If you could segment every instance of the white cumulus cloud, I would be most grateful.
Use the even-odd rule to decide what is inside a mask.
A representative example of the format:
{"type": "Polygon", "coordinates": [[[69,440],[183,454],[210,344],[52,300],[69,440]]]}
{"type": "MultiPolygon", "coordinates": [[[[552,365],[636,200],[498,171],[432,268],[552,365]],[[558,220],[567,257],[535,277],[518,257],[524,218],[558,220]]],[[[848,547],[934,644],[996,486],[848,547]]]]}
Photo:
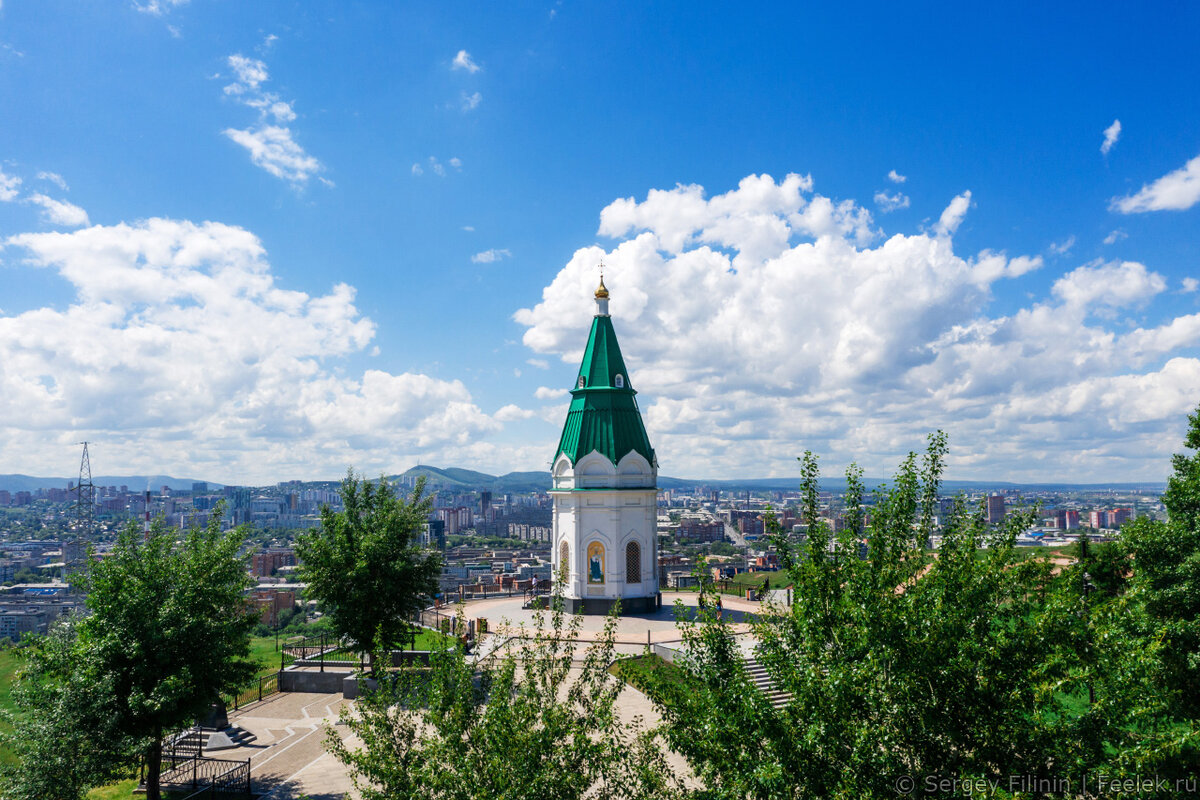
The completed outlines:
{"type": "Polygon", "coordinates": [[[35,193],[26,198],[28,202],[41,206],[43,220],[50,224],[67,227],[76,227],[88,225],[89,219],[86,211],[78,206],[68,202],[54,199],[40,193],[35,193]]]}
{"type": "Polygon", "coordinates": [[[133,0],[133,7],[140,12],[151,14],[155,16],[162,16],[173,8],[187,4],[190,0],[146,0],[143,2],[133,0]]]}
{"type": "Polygon", "coordinates": [[[477,91],[470,94],[463,92],[461,96],[461,107],[463,111],[469,111],[474,109],[479,106],[483,99],[481,93],[477,91]]]}
{"type": "Polygon", "coordinates": [[[555,388],[539,386],[534,393],[535,398],[541,400],[552,400],[566,397],[570,392],[564,388],[555,388]]]}
{"type": "Polygon", "coordinates": [[[1200,155],[1186,162],[1185,166],[1168,174],[1145,186],[1134,195],[1113,199],[1111,209],[1126,214],[1165,210],[1185,210],[1200,202],[1200,155]]]}
{"type": "Polygon", "coordinates": [[[894,168],[888,172],[887,178],[893,183],[900,184],[906,182],[908,176],[900,175],[894,168]]]}
{"type": "Polygon", "coordinates": [[[472,58],[466,50],[459,50],[452,62],[452,69],[457,70],[464,70],[473,74],[478,72],[482,69],[472,58]]]}
{"type": "Polygon", "coordinates": [[[1135,316],[1158,300],[1166,280],[1138,261],[1087,264],[1053,280],[1050,292],[1004,314],[990,313],[997,281],[1017,281],[1044,266],[1041,257],[985,251],[969,257],[955,253],[953,236],[972,200],[966,191],[951,202],[934,230],[862,243],[853,226],[810,227],[803,212],[817,202],[808,179],[749,176],[734,191],[710,197],[694,185],[651,191],[644,200],[618,199],[601,211],[601,233],[622,239],[611,248],[582,247],[543,290],[541,301],[514,314],[530,350],[577,365],[594,308],[595,265],[603,260],[615,326],[663,473],[683,476],[795,474],[794,457],[808,447],[826,455],[829,470],[857,458],[870,474],[884,475],[933,428],[946,428],[953,443],[951,473],[961,478],[1161,480],[1163,460],[1178,442],[1199,379],[1200,313],[1145,325],[1135,316]]]}
{"type": "MultiPolygon", "coordinates": [[[[239,54],[228,56],[227,62],[236,79],[224,87],[224,93],[241,104],[258,111],[258,119],[255,125],[244,129],[228,128],[223,131],[224,135],[247,150],[254,164],[276,177],[287,181],[297,188],[305,185],[308,180],[324,170],[323,164],[308,152],[295,140],[292,129],[288,126],[297,116],[291,103],[283,101],[276,93],[264,91],[261,85],[270,79],[268,69],[264,61],[239,54]]],[[[332,187],[332,181],[320,179],[326,185],[332,187]]]]}
{"type": "Polygon", "coordinates": [[[511,422],[534,417],[536,413],[532,410],[521,408],[514,404],[509,404],[502,407],[495,412],[493,416],[498,422],[511,422]]]}
{"type": "Polygon", "coordinates": [[[955,197],[943,211],[934,230],[941,235],[953,235],[961,224],[971,204],[971,193],[968,189],[962,194],[955,197]]]}
{"type": "Polygon", "coordinates": [[[1115,119],[1111,125],[1104,130],[1104,138],[1100,150],[1102,154],[1106,155],[1110,152],[1117,142],[1121,133],[1121,124],[1119,119],[1115,119]]]}
{"type": "Polygon", "coordinates": [[[14,200],[18,197],[20,187],[23,181],[20,177],[7,175],[0,169],[0,201],[5,202],[10,202],[14,200]]]}
{"type": "Polygon", "coordinates": [[[1077,240],[1075,235],[1071,235],[1061,242],[1050,243],[1049,249],[1054,253],[1059,255],[1063,255],[1069,252],[1074,246],[1077,240]]]}
{"type": "Polygon", "coordinates": [[[893,211],[908,208],[911,202],[909,197],[898,191],[893,195],[889,195],[883,191],[875,192],[874,201],[882,213],[889,213],[893,211]]]}
{"type": "Polygon", "coordinates": [[[461,381],[368,369],[356,374],[342,368],[344,358],[366,351],[376,326],[355,308],[355,289],[339,283],[322,296],[278,287],[261,242],[247,230],[227,225],[155,218],[130,225],[98,226],[67,233],[27,233],[8,237],[6,247],[22,253],[22,268],[54,270],[71,286],[75,297],[64,307],[45,307],[0,317],[0,471],[29,471],[33,453],[49,466],[63,452],[58,469],[67,468],[66,445],[84,438],[99,442],[94,457],[118,470],[200,475],[230,483],[275,481],[286,475],[337,477],[349,464],[368,472],[393,471],[432,457],[443,463],[470,463],[501,423],[480,410],[461,381]]]}
{"type": "MultiPolygon", "coordinates": [[[[437,156],[429,156],[426,160],[424,164],[417,162],[413,163],[411,170],[412,175],[417,176],[423,175],[427,170],[439,177],[444,177],[448,174],[447,165],[460,173],[462,166],[462,160],[454,156],[444,163],[437,156]]],[[[469,225],[462,230],[474,230],[469,225]]]]}
{"type": "Polygon", "coordinates": [[[64,191],[69,191],[69,188],[64,178],[57,173],[45,171],[38,172],[36,177],[40,180],[47,181],[54,184],[64,191]]]}
{"type": "Polygon", "coordinates": [[[247,150],[253,163],[272,175],[300,186],[323,168],[319,160],[309,154],[293,139],[291,129],[282,126],[267,125],[244,129],[225,129],[223,134],[247,150]]]}
{"type": "Polygon", "coordinates": [[[490,249],[473,255],[470,260],[474,263],[493,263],[511,256],[509,249],[490,249]]]}

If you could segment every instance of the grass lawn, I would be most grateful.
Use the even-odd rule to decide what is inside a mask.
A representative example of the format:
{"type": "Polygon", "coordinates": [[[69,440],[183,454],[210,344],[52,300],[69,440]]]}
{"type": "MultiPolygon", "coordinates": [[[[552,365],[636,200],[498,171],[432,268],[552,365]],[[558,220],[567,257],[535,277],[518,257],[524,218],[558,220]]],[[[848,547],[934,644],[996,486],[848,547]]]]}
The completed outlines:
{"type": "Polygon", "coordinates": [[[665,695],[686,691],[688,686],[685,674],[682,669],[656,655],[651,654],[619,659],[610,666],[609,671],[643,693],[649,694],[653,691],[650,687],[652,677],[663,681],[661,687],[665,695]]]}
{"type": "MultiPolygon", "coordinates": [[[[0,710],[11,712],[16,711],[11,695],[12,685],[14,681],[16,672],[22,662],[11,647],[0,650],[0,710]]],[[[0,763],[11,763],[13,759],[6,747],[0,750],[0,763]]],[[[0,717],[0,732],[7,733],[13,728],[6,718],[0,717]]]]}
{"type": "Polygon", "coordinates": [[[134,791],[137,786],[136,778],[132,778],[104,787],[100,787],[90,790],[87,795],[87,800],[126,800],[135,796],[134,791]]]}
{"type": "Polygon", "coordinates": [[[766,571],[740,573],[728,579],[717,583],[722,592],[744,596],[747,588],[761,589],[764,580],[769,580],[771,589],[784,588],[792,584],[788,574],[783,571],[768,572],[766,571]]]}
{"type": "MultiPolygon", "coordinates": [[[[274,636],[266,637],[252,637],[250,641],[250,656],[252,660],[256,661],[261,665],[257,675],[262,676],[272,674],[278,671],[280,666],[280,655],[276,648],[276,640],[274,636]]],[[[282,636],[278,639],[281,647],[284,640],[282,636]]]]}
{"type": "MultiPolygon", "coordinates": [[[[444,646],[454,645],[454,638],[429,629],[421,629],[416,636],[415,644],[411,649],[422,651],[430,651],[438,649],[439,645],[444,646]]],[[[359,658],[359,653],[351,648],[340,648],[328,655],[327,658],[334,659],[341,657],[359,658]]],[[[410,649],[405,642],[405,650],[410,649]]]]}
{"type": "MultiPolygon", "coordinates": [[[[134,794],[138,784],[136,778],[131,778],[104,787],[100,787],[90,790],[86,796],[87,800],[131,800],[131,798],[144,798],[145,794],[134,794]]],[[[172,800],[176,798],[183,798],[189,795],[191,791],[175,792],[163,790],[162,795],[165,800],[172,800]]]]}

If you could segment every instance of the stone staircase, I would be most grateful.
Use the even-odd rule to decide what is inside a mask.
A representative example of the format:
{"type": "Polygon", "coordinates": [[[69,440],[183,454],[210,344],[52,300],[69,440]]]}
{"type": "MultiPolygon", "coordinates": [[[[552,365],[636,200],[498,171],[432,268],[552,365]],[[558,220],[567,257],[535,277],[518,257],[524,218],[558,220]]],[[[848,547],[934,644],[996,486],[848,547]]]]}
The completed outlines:
{"type": "Polygon", "coordinates": [[[744,661],[744,666],[751,681],[759,691],[763,693],[774,708],[780,708],[786,705],[792,697],[791,693],[779,689],[775,684],[774,680],[768,673],[765,667],[756,659],[749,658],[744,661]]]}
{"type": "Polygon", "coordinates": [[[206,729],[199,729],[202,740],[202,752],[206,753],[234,748],[253,743],[257,737],[252,733],[234,724],[230,724],[229,726],[220,730],[206,729]]]}

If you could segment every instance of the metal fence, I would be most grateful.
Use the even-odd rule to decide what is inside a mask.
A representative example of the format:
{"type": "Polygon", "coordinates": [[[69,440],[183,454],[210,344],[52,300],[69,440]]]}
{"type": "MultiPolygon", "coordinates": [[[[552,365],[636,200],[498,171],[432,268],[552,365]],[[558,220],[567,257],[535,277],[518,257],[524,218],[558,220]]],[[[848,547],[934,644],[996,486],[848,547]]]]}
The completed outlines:
{"type": "Polygon", "coordinates": [[[165,737],[162,745],[161,758],[165,770],[167,765],[186,760],[202,753],[203,736],[198,725],[165,737]]]}
{"type": "Polygon", "coordinates": [[[361,667],[364,661],[363,654],[350,652],[349,642],[326,632],[315,635],[285,642],[281,650],[280,671],[289,667],[307,667],[318,666],[323,672],[326,666],[335,667],[361,667]]]}
{"type": "Polygon", "coordinates": [[[221,699],[227,709],[239,710],[243,706],[253,702],[260,701],[264,698],[279,692],[278,672],[258,678],[250,685],[238,693],[230,695],[222,695],[221,699]]]}
{"type": "Polygon", "coordinates": [[[186,799],[213,796],[234,796],[251,797],[250,760],[241,761],[207,758],[198,753],[189,758],[175,760],[170,764],[164,757],[160,779],[160,784],[178,791],[192,790],[186,799]]]}
{"type": "Polygon", "coordinates": [[[309,661],[341,648],[343,643],[336,637],[326,632],[296,640],[286,641],[280,651],[281,655],[281,663],[280,668],[282,669],[298,660],[309,661]]]}
{"type": "MultiPolygon", "coordinates": [[[[280,671],[292,667],[317,667],[323,672],[327,668],[352,668],[363,669],[368,661],[368,654],[355,647],[347,639],[340,639],[329,633],[324,633],[300,639],[285,642],[281,649],[280,671]]],[[[438,629],[436,625],[424,622],[426,612],[421,612],[410,618],[411,627],[398,643],[401,650],[415,650],[416,640],[421,628],[438,629]]]]}

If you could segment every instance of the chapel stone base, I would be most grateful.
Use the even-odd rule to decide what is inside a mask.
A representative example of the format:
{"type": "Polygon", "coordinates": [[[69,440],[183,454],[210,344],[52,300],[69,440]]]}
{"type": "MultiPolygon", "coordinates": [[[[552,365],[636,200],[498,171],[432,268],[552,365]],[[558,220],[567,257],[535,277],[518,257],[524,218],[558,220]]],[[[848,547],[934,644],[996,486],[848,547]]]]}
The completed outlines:
{"type": "MultiPolygon", "coordinates": [[[[577,598],[563,597],[565,611],[570,614],[581,613],[587,615],[608,615],[614,604],[618,603],[618,598],[577,598]]],[[[661,593],[646,597],[631,597],[619,598],[622,615],[654,613],[661,608],[661,593]]]]}

